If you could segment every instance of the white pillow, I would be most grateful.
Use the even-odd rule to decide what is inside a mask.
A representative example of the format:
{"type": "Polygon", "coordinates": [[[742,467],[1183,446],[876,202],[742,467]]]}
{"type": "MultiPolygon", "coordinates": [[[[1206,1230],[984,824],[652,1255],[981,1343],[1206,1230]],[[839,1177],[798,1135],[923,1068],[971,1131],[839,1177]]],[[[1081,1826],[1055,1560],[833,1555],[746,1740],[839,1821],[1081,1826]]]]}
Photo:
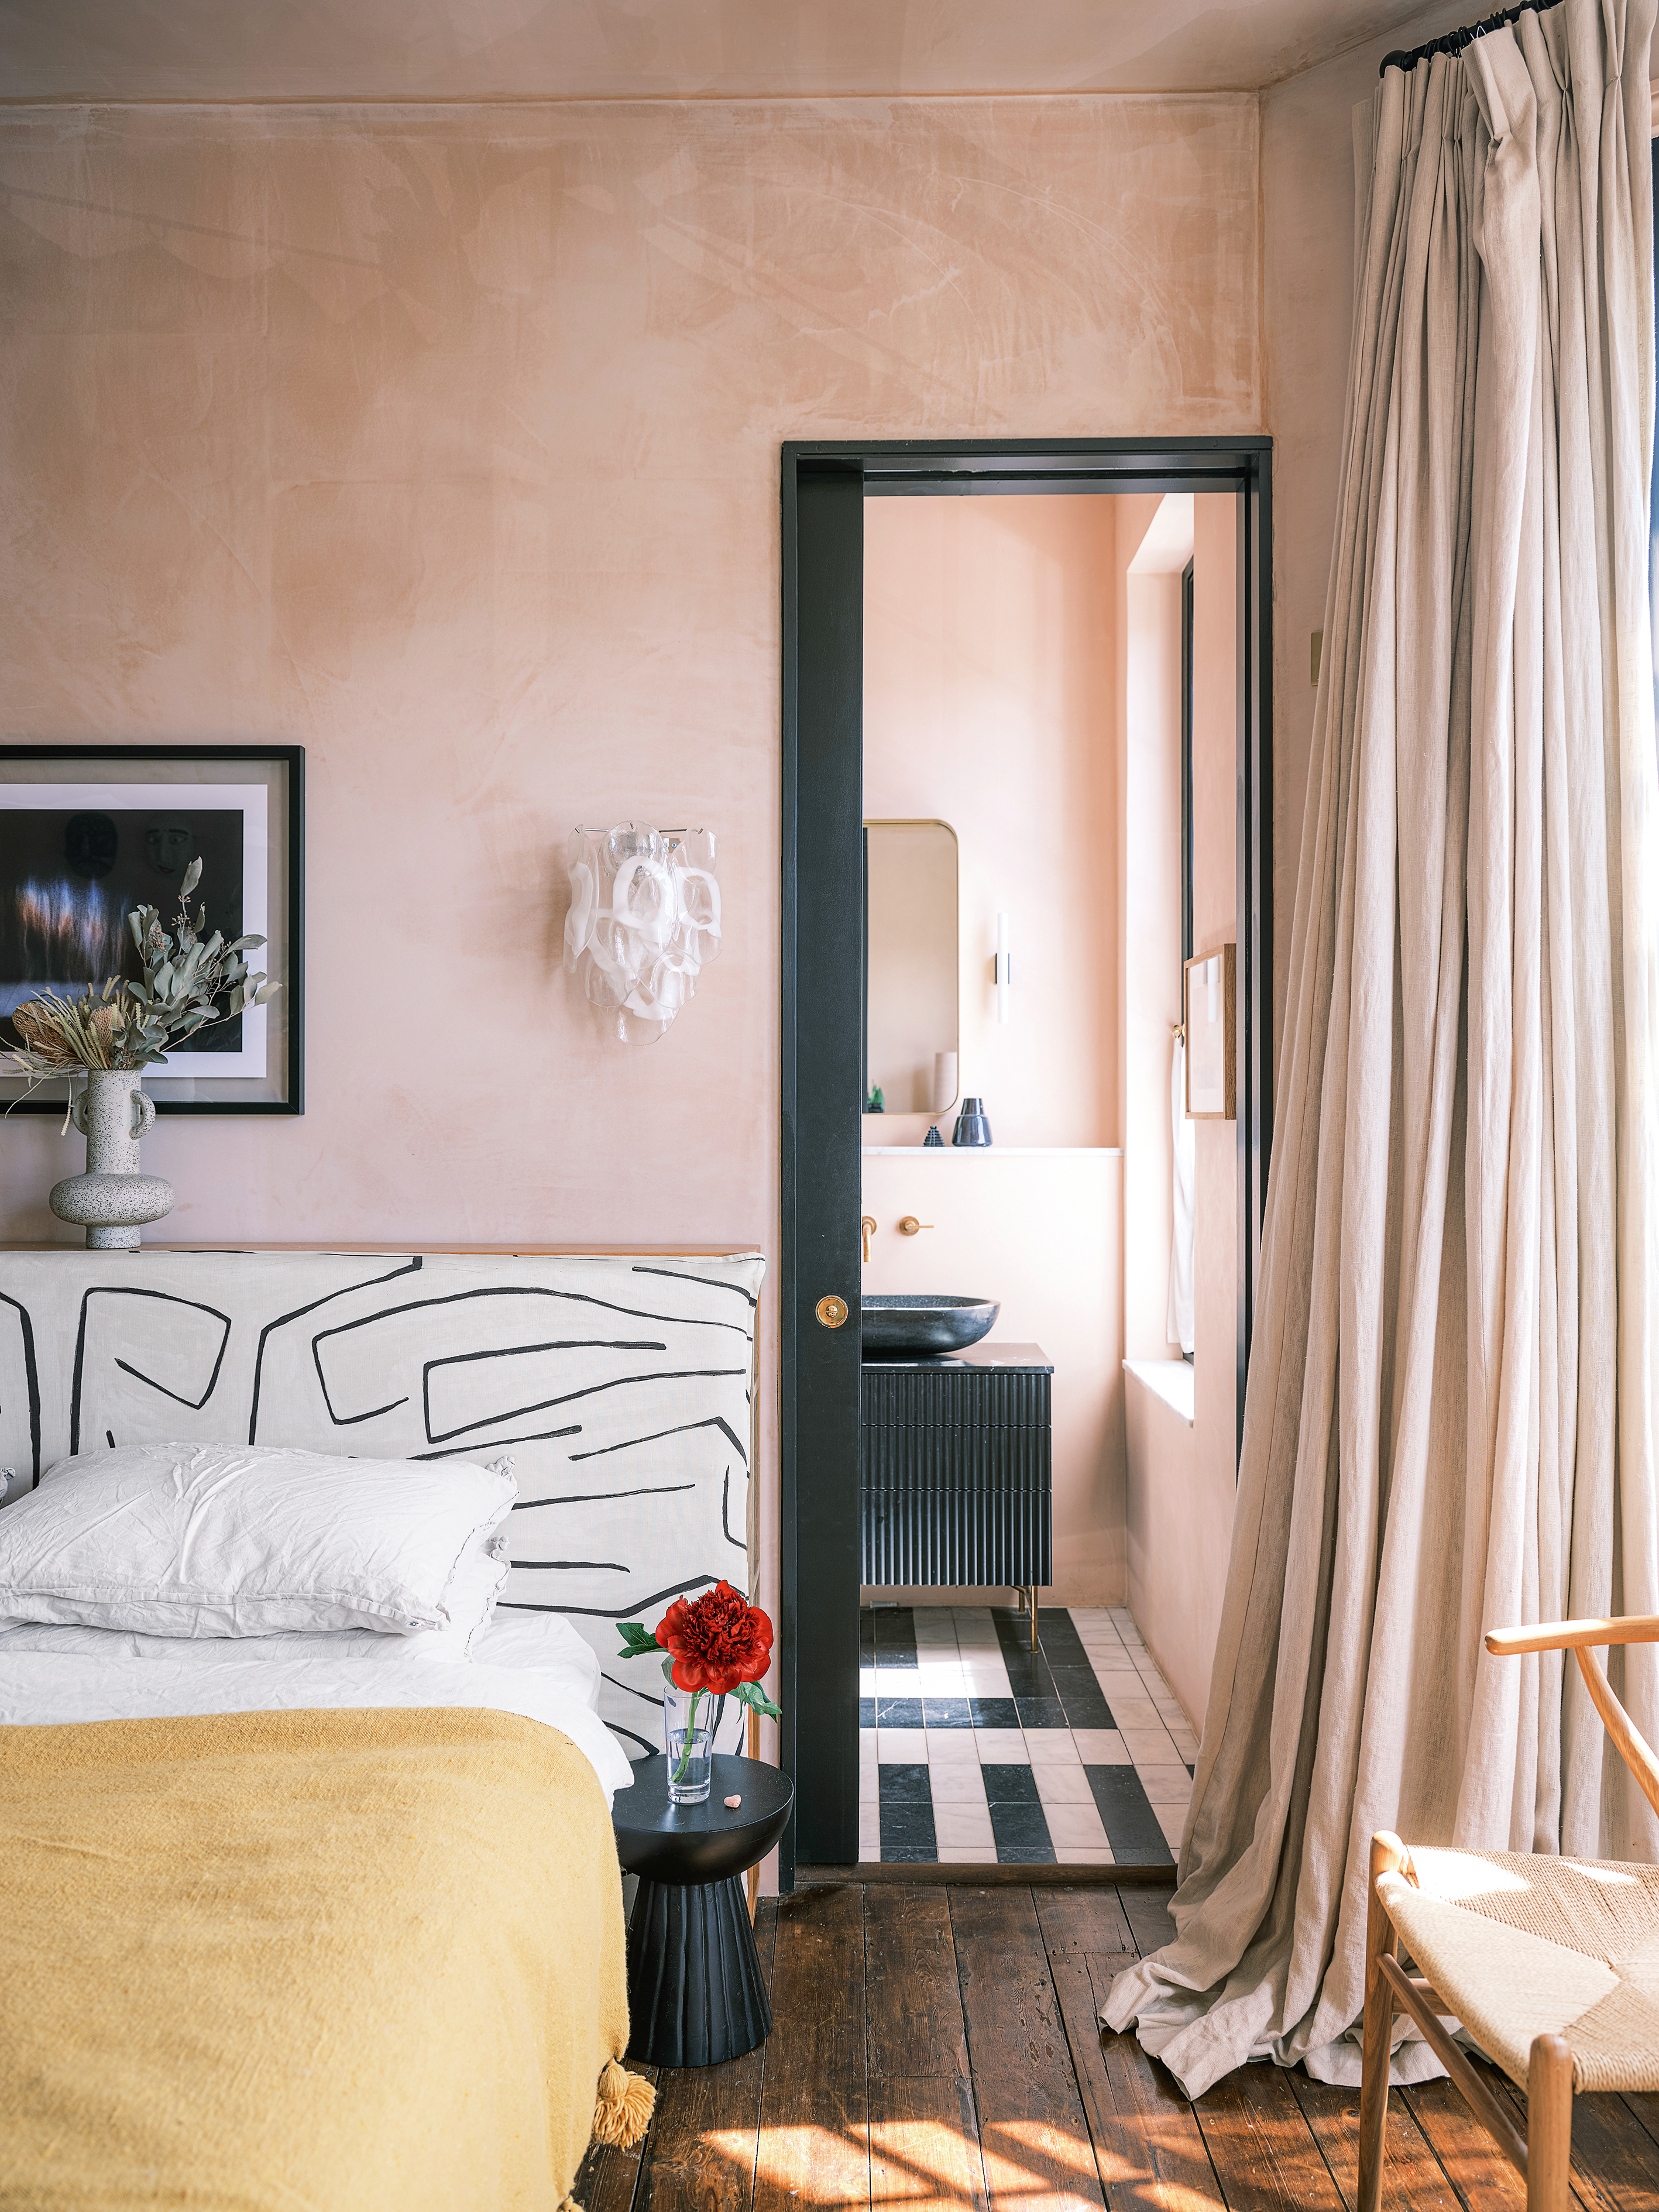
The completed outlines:
{"type": "Polygon", "coordinates": [[[467,1639],[489,1615],[506,1568],[504,1522],[517,1492],[509,1466],[347,1458],[277,1449],[182,1443],[122,1447],[60,1462],[36,1490],[0,1511],[0,1621],[71,1623],[186,1638],[362,1628],[392,1633],[446,1628],[467,1639]]]}

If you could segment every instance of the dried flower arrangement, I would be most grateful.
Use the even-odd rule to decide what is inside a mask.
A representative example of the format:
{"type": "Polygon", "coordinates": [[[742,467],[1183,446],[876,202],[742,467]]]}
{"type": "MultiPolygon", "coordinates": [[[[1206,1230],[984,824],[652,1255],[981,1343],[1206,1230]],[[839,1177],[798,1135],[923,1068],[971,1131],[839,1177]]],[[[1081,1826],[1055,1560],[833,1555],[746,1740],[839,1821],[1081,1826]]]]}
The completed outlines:
{"type": "Polygon", "coordinates": [[[141,980],[112,977],[82,996],[67,999],[48,991],[17,1007],[12,1018],[22,1044],[9,1055],[10,1071],[28,1077],[31,1088],[51,1077],[95,1070],[137,1070],[159,1062],[206,1027],[268,1001],[278,986],[262,974],[250,974],[245,954],[265,944],[264,937],[246,934],[227,942],[218,930],[208,937],[205,906],[191,917],[188,902],[201,878],[201,859],[192,860],[181,882],[178,910],[169,933],[156,908],[140,905],[127,919],[143,966],[141,980]]]}

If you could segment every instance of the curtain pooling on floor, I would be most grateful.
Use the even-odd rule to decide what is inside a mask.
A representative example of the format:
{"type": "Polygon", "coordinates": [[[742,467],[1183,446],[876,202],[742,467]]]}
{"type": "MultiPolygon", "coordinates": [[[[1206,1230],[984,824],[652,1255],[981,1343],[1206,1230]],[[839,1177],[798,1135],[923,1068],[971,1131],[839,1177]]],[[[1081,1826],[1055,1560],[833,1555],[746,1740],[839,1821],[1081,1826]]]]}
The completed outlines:
{"type": "MultiPolygon", "coordinates": [[[[1654,368],[1648,68],[1655,0],[1565,0],[1406,72],[1392,68],[1357,123],[1358,269],[1342,480],[1299,875],[1272,1171],[1228,1589],[1174,1908],[1177,1940],[1117,1981],[1105,2017],[1139,2030],[1193,2095],[1252,2055],[1357,2081],[1368,1839],[1378,1827],[1468,1847],[1659,1858],[1659,1831],[1559,1656],[1494,1662],[1480,1645],[1489,1626],[1659,1607],[1653,1392],[1659,1364],[1659,915],[1647,546],[1654,368]]],[[[1624,1656],[1623,1694],[1641,1727],[1659,1725],[1659,1658],[1634,1650],[1624,1656]]],[[[1398,2054],[1401,2079],[1441,2070],[1417,2043],[1398,2054]]]]}

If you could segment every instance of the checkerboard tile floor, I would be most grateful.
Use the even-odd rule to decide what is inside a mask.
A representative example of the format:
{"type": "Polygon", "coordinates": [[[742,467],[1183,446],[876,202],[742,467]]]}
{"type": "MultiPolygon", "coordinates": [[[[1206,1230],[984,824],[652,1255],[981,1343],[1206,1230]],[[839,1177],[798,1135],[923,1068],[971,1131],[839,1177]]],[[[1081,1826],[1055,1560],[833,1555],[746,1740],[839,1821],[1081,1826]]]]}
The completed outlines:
{"type": "Polygon", "coordinates": [[[861,1613],[860,1859],[865,1862],[1170,1865],[1178,1850],[1198,1743],[1127,1609],[1039,1609],[1037,1652],[1030,1651],[1028,1620],[1014,1609],[876,1607],[861,1613]]]}

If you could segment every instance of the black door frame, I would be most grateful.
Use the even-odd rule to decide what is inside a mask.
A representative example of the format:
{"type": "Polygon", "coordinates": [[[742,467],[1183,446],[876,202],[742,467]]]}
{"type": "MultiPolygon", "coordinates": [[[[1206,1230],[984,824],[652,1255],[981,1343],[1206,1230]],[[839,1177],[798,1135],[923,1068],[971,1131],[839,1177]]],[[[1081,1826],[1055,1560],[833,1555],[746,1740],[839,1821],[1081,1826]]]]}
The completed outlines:
{"type": "Polygon", "coordinates": [[[781,450],[782,720],[782,1030],[780,1355],[781,1496],[780,1661],[782,1764],[796,1782],[796,1816],[780,1850],[780,1888],[793,1890],[797,1863],[846,1866],[857,1861],[859,1617],[858,1395],[861,1132],[858,1054],[862,946],[857,877],[861,823],[863,512],[865,496],[1233,490],[1238,506],[1237,934],[1238,1285],[1236,1406],[1241,1431],[1272,1123],[1271,439],[1237,438],[787,442],[781,450]],[[823,1299],[846,1303],[846,1322],[826,1329],[814,1310],[823,1299]]]}

